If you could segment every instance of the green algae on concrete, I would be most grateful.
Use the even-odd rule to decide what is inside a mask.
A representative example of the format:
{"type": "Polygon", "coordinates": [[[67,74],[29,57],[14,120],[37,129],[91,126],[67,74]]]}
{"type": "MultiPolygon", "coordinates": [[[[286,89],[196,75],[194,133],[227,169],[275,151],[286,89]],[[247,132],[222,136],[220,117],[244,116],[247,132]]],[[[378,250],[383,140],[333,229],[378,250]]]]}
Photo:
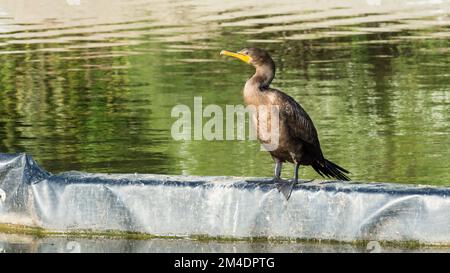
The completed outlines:
{"type": "MultiPolygon", "coordinates": [[[[62,237],[83,238],[94,239],[98,238],[115,239],[136,240],[169,239],[185,239],[203,242],[210,242],[212,241],[222,243],[238,242],[261,243],[297,243],[328,244],[338,245],[343,243],[361,247],[365,247],[372,241],[368,240],[356,240],[350,241],[328,240],[318,239],[296,238],[272,237],[254,236],[256,237],[239,237],[217,236],[212,236],[201,234],[185,236],[167,235],[156,235],[147,233],[126,231],[108,230],[103,231],[89,230],[80,230],[58,231],[48,230],[43,228],[23,225],[5,224],[0,224],[0,234],[13,234],[34,236],[38,238],[53,237],[62,237]]],[[[389,241],[381,240],[376,242],[382,247],[394,247],[406,249],[419,249],[431,247],[436,248],[449,248],[450,244],[430,244],[417,241],[389,241]]]]}

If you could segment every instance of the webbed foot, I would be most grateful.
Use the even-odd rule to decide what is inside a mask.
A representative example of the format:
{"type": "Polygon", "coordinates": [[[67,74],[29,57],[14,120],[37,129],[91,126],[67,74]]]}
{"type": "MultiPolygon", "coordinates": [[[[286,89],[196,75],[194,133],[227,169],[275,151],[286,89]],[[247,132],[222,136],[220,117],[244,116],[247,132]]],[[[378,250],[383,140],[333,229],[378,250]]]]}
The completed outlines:
{"type": "Polygon", "coordinates": [[[298,182],[296,181],[284,181],[280,183],[277,183],[277,189],[285,196],[286,200],[289,200],[290,197],[294,187],[298,182]]]}

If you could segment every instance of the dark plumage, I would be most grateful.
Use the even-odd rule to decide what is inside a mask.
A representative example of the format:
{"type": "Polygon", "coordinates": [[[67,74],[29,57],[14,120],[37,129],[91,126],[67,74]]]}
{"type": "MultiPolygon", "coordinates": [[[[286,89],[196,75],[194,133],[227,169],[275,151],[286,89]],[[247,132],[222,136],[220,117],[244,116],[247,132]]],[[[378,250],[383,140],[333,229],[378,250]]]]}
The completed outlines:
{"type": "MultiPolygon", "coordinates": [[[[269,54],[264,50],[257,48],[247,48],[235,53],[227,51],[222,51],[221,54],[234,57],[254,66],[256,70],[255,74],[246,82],[244,89],[244,100],[247,105],[253,105],[257,106],[264,105],[269,107],[274,105],[278,106],[279,112],[279,144],[276,149],[269,151],[273,159],[276,163],[274,180],[280,182],[281,169],[282,163],[287,162],[295,164],[294,180],[290,183],[282,182],[279,188],[288,200],[293,187],[298,180],[298,170],[300,165],[310,165],[318,173],[322,176],[347,181],[351,179],[346,175],[348,171],[326,159],[323,155],[316,129],[311,119],[304,109],[293,98],[279,90],[269,87],[275,75],[275,65],[269,54]]],[[[268,141],[263,141],[258,133],[258,137],[263,144],[268,141]]],[[[258,119],[257,113],[253,118],[258,119]]]]}

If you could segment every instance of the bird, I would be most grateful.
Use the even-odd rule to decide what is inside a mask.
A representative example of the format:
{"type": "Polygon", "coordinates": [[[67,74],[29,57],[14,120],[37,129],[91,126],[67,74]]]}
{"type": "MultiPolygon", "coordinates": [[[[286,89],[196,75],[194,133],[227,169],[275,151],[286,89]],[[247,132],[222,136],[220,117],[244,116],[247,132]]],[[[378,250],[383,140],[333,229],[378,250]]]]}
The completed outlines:
{"type": "MultiPolygon", "coordinates": [[[[349,171],[325,158],[322,152],[317,131],[311,118],[301,105],[293,98],[287,94],[270,86],[276,71],[275,64],[269,53],[263,49],[250,47],[251,48],[245,48],[237,52],[222,50],[219,54],[236,58],[254,67],[255,71],[254,75],[246,81],[243,91],[243,97],[246,105],[276,107],[277,112],[273,112],[267,111],[265,118],[272,119],[274,114],[278,114],[278,145],[274,148],[268,150],[275,164],[274,177],[272,181],[276,184],[279,191],[289,200],[294,187],[298,182],[298,174],[300,166],[311,166],[321,177],[334,178],[343,181],[349,181],[350,179],[347,175],[349,171]],[[294,164],[294,177],[292,181],[288,181],[281,179],[282,164],[286,162],[294,164]]],[[[260,118],[257,111],[251,112],[251,114],[257,125],[260,118]]],[[[257,137],[262,144],[267,143],[267,138],[263,139],[259,133],[259,128],[256,128],[257,133],[257,137]]]]}

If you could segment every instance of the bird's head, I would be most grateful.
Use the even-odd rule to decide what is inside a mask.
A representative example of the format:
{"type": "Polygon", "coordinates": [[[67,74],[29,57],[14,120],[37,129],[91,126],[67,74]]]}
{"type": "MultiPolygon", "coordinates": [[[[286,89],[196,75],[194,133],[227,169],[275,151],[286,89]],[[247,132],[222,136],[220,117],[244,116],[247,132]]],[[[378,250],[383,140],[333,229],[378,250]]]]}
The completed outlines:
{"type": "Polygon", "coordinates": [[[245,48],[237,52],[233,52],[225,50],[220,51],[220,55],[224,55],[233,57],[252,65],[257,68],[260,67],[268,65],[271,66],[273,65],[273,61],[271,57],[268,52],[262,49],[258,48],[245,48]]]}

